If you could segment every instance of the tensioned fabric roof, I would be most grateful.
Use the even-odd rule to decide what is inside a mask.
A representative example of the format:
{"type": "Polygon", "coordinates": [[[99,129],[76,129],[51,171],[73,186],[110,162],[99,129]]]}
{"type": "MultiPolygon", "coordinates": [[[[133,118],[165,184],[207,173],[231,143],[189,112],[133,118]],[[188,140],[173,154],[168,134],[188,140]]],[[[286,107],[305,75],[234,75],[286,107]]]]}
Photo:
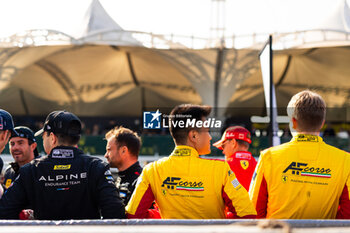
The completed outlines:
{"type": "MultiPolygon", "coordinates": [[[[26,24],[15,33],[0,39],[0,106],[16,115],[44,115],[55,109],[66,109],[83,116],[113,116],[118,115],[139,116],[144,109],[170,107],[182,103],[208,104],[226,109],[228,115],[252,114],[251,109],[246,113],[238,108],[247,107],[256,109],[256,114],[263,114],[264,104],[263,92],[258,54],[268,34],[224,38],[225,43],[218,46],[205,46],[200,49],[193,49],[186,44],[165,36],[123,30],[105,11],[99,1],[94,0],[82,6],[73,13],[68,9],[64,16],[73,18],[67,25],[56,23],[26,24]],[[252,45],[240,46],[250,40],[252,45]]],[[[274,78],[276,86],[278,105],[284,108],[292,95],[305,88],[316,89],[326,100],[329,107],[348,107],[350,88],[347,81],[350,74],[349,64],[349,7],[344,0],[338,2],[338,11],[334,11],[324,17],[325,23],[318,28],[287,33],[274,33],[275,56],[274,61],[274,78]]],[[[49,17],[50,13],[44,12],[41,17],[49,17]]],[[[56,16],[51,5],[52,17],[56,16]]]]}

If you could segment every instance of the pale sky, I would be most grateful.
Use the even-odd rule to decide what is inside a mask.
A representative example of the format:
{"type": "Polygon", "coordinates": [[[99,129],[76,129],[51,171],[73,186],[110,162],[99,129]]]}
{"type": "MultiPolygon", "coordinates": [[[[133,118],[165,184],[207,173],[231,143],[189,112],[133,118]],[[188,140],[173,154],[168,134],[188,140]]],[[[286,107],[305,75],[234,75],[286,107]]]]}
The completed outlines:
{"type": "MultiPolygon", "coordinates": [[[[101,0],[102,5],[115,21],[126,30],[134,30],[164,34],[191,35],[199,37],[209,37],[212,18],[213,4],[211,0],[101,0]]],[[[225,5],[226,31],[225,35],[230,36],[234,34],[249,34],[262,32],[287,31],[316,28],[321,26],[343,0],[227,0],[225,5]]],[[[0,0],[0,37],[8,36],[20,31],[34,27],[38,28],[53,27],[61,31],[68,26],[74,26],[74,22],[81,21],[91,0],[0,0]]]]}
{"type": "MultiPolygon", "coordinates": [[[[108,12],[121,26],[125,28],[150,32],[171,33],[204,36],[208,36],[211,24],[213,4],[211,0],[178,0],[174,1],[170,0],[102,0],[102,2],[108,12]]],[[[251,34],[252,31],[261,32],[268,30],[278,31],[284,28],[287,31],[294,30],[298,28],[306,28],[317,27],[325,17],[333,12],[341,0],[227,0],[225,10],[226,14],[226,35],[228,36],[234,33],[245,34],[251,34]]]]}

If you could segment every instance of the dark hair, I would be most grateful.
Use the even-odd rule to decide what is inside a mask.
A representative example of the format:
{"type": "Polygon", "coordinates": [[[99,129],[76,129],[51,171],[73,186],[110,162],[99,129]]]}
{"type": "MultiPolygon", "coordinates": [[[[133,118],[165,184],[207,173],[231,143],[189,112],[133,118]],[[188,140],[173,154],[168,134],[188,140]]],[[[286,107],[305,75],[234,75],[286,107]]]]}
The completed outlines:
{"type": "Polygon", "coordinates": [[[177,106],[171,111],[169,118],[169,129],[172,136],[176,144],[185,144],[187,139],[188,133],[192,130],[198,128],[188,127],[179,127],[179,124],[176,122],[183,121],[188,119],[190,120],[194,119],[198,120],[202,120],[203,117],[207,117],[210,113],[211,111],[211,107],[207,105],[182,104],[177,106]]]}
{"type": "Polygon", "coordinates": [[[249,148],[250,144],[247,142],[243,140],[235,139],[239,146],[242,147],[249,148]]]}
{"type": "Polygon", "coordinates": [[[122,146],[126,146],[131,154],[136,157],[138,157],[140,151],[141,145],[141,140],[137,133],[127,128],[121,127],[116,127],[107,132],[105,136],[107,140],[112,137],[116,138],[116,143],[119,149],[122,146]]]}
{"type": "Polygon", "coordinates": [[[74,136],[62,134],[54,134],[57,136],[58,140],[58,144],[60,145],[69,146],[73,146],[77,145],[80,139],[80,136],[74,136]]]}
{"type": "MultiPolygon", "coordinates": [[[[73,146],[77,145],[80,139],[80,135],[75,135],[59,133],[53,133],[57,136],[58,140],[58,144],[68,146],[73,146]]],[[[69,128],[67,132],[69,133],[76,132],[80,131],[81,127],[80,122],[78,121],[71,121],[69,124],[69,128]]]]}
{"type": "MultiPolygon", "coordinates": [[[[34,153],[34,157],[37,158],[39,156],[38,147],[37,145],[33,152],[34,153]]],[[[28,145],[32,145],[33,143],[37,143],[33,141],[34,140],[28,139],[27,138],[28,142],[28,145]]]]}

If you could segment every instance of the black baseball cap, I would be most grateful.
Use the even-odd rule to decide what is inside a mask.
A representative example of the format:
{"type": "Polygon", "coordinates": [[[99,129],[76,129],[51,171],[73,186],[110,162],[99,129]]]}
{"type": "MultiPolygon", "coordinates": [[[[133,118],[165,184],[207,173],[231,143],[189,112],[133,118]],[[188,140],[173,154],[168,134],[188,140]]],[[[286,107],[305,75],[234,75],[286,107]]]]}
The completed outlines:
{"type": "Polygon", "coordinates": [[[18,135],[14,127],[13,119],[10,113],[2,109],[0,109],[0,130],[10,130],[12,136],[13,135],[18,135]]]}
{"type": "Polygon", "coordinates": [[[38,136],[41,135],[44,131],[51,132],[55,134],[61,134],[71,136],[80,136],[81,132],[81,122],[79,118],[75,115],[72,113],[65,111],[54,111],[49,114],[46,119],[43,128],[36,132],[34,136],[38,136]]]}
{"type": "Polygon", "coordinates": [[[11,135],[11,138],[15,137],[28,138],[26,139],[33,141],[31,142],[36,142],[35,135],[34,137],[34,132],[29,128],[25,126],[18,126],[14,128],[16,131],[18,135],[11,135]]]}
{"type": "MultiPolygon", "coordinates": [[[[29,128],[25,126],[19,126],[14,128],[18,134],[19,135],[11,135],[11,138],[18,137],[22,138],[26,138],[33,143],[36,142],[35,135],[34,137],[34,132],[29,128]]],[[[34,156],[36,157],[40,156],[39,155],[37,148],[35,148],[34,152],[34,156]]]]}

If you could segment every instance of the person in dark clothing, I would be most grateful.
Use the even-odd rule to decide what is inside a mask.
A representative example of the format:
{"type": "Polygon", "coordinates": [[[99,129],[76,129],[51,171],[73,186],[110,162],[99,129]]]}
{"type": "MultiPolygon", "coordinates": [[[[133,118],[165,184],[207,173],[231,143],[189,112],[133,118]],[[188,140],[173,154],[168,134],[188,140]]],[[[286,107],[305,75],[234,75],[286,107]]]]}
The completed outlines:
{"type": "MultiPolygon", "coordinates": [[[[12,117],[10,113],[2,109],[0,109],[0,155],[4,149],[11,135],[17,135],[17,133],[14,129],[14,125],[12,117]]],[[[2,178],[1,175],[3,164],[3,162],[1,158],[0,159],[0,181],[1,181],[2,178]]],[[[3,192],[3,188],[0,182],[0,197],[1,199],[3,192]]]]}
{"type": "Polygon", "coordinates": [[[17,135],[17,133],[14,129],[14,125],[12,117],[10,113],[2,109],[0,109],[0,154],[1,154],[5,147],[11,135],[17,135]]]}
{"type": "Polygon", "coordinates": [[[2,159],[1,158],[0,156],[0,200],[1,198],[3,193],[2,180],[3,176],[2,175],[2,169],[4,164],[2,159]]]}
{"type": "Polygon", "coordinates": [[[111,167],[118,168],[118,175],[116,185],[119,190],[120,196],[123,200],[126,206],[135,188],[138,178],[142,171],[142,167],[140,165],[138,161],[138,157],[141,145],[141,140],[137,133],[129,129],[122,127],[116,127],[106,133],[105,137],[107,141],[106,152],[105,156],[111,167]]]}
{"type": "Polygon", "coordinates": [[[0,156],[0,174],[1,174],[4,164],[2,159],[0,156]]]}
{"type": "Polygon", "coordinates": [[[125,211],[124,206],[114,183],[108,164],[102,162],[100,159],[85,155],[82,151],[77,148],[81,132],[81,123],[78,117],[69,112],[63,111],[54,111],[47,116],[44,127],[35,134],[37,136],[42,134],[45,152],[49,155],[34,160],[20,168],[19,174],[11,187],[9,188],[0,201],[0,219],[18,219],[20,211],[27,206],[34,210],[34,218],[41,220],[93,219],[108,218],[125,218],[125,211]]]}
{"type": "Polygon", "coordinates": [[[18,135],[14,135],[10,137],[9,144],[10,152],[15,161],[10,163],[10,166],[7,167],[4,174],[4,184],[6,190],[12,183],[19,174],[19,168],[28,163],[39,156],[39,152],[38,154],[36,139],[35,139],[33,131],[27,127],[23,126],[14,127],[18,135]]]}

